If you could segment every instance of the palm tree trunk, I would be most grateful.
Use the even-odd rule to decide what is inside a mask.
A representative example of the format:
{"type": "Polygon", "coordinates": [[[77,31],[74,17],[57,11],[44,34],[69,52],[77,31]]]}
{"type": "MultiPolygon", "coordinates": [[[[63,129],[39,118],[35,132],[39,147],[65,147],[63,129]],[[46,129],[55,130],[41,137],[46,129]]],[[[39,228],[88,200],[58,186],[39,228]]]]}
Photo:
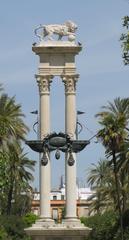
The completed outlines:
{"type": "Polygon", "coordinates": [[[13,194],[13,182],[12,180],[9,190],[7,200],[7,215],[10,215],[11,213],[12,204],[13,194]]]}
{"type": "Polygon", "coordinates": [[[121,182],[122,192],[121,190],[122,194],[122,213],[124,213],[126,209],[126,193],[124,187],[124,178],[125,180],[124,175],[125,175],[124,171],[122,171],[121,176],[121,182]]]}
{"type": "Polygon", "coordinates": [[[121,237],[121,240],[124,240],[123,235],[123,216],[121,207],[120,198],[120,189],[119,182],[117,174],[117,167],[116,158],[116,154],[114,150],[112,152],[113,158],[114,172],[115,180],[116,190],[118,207],[120,220],[121,237]]]}

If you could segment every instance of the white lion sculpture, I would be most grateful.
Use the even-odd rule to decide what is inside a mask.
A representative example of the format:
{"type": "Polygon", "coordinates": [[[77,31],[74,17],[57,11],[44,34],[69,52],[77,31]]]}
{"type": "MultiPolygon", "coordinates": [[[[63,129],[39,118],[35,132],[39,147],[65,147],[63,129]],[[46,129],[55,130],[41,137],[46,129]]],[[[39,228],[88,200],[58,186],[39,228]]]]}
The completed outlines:
{"type": "Polygon", "coordinates": [[[77,30],[77,26],[74,22],[70,21],[67,21],[63,24],[57,24],[45,25],[41,25],[35,29],[35,35],[41,40],[42,40],[46,37],[48,37],[49,40],[53,40],[52,36],[53,34],[58,35],[58,40],[61,40],[63,36],[68,36],[68,40],[71,41],[75,40],[75,31],[77,30]]]}

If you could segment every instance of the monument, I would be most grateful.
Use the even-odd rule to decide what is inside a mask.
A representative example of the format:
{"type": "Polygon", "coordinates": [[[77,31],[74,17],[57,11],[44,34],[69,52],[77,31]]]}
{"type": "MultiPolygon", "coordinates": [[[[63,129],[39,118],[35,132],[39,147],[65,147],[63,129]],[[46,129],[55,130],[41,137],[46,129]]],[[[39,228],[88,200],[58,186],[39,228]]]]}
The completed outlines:
{"type": "Polygon", "coordinates": [[[75,57],[82,49],[81,45],[76,43],[76,38],[75,33],[77,29],[77,25],[71,21],[68,21],[61,25],[56,24],[52,25],[41,25],[35,29],[35,35],[39,38],[39,42],[33,45],[32,49],[35,54],[39,56],[39,63],[38,72],[36,75],[36,79],[38,84],[40,100],[39,106],[40,130],[40,140],[28,141],[26,142],[33,150],[41,153],[40,170],[40,219],[29,228],[25,229],[26,233],[31,236],[33,240],[48,240],[52,239],[57,240],[76,240],[86,239],[86,237],[89,233],[91,229],[83,225],[77,217],[76,208],[76,153],[84,149],[87,144],[90,142],[86,140],[76,140],[76,86],[79,76],[76,72],[75,57]],[[51,218],[50,203],[51,177],[51,165],[50,152],[56,150],[55,157],[59,159],[61,151],[65,153],[65,158],[66,204],[66,214],[65,218],[61,224],[55,224],[54,220],[51,218]],[[50,126],[50,86],[55,76],[59,76],[64,84],[65,92],[65,133],[51,133],[50,126]],[[58,39],[54,40],[57,34],[58,39]],[[65,37],[65,41],[61,39],[65,37]]]}

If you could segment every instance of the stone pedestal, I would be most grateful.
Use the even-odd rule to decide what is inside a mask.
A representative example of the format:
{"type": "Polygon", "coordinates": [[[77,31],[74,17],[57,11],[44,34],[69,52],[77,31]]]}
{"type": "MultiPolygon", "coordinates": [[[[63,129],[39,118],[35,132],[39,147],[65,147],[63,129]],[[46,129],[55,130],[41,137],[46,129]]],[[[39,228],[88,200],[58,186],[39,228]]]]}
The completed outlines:
{"type": "Polygon", "coordinates": [[[35,46],[32,47],[32,49],[39,57],[38,75],[47,75],[60,76],[64,74],[76,74],[75,58],[75,54],[76,55],[81,51],[82,47],[77,45],[77,44],[69,42],[69,41],[46,41],[42,42],[41,42],[35,46]]]}
{"type": "Polygon", "coordinates": [[[81,226],[83,227],[74,227],[72,228],[68,226],[66,226],[62,224],[57,224],[47,228],[41,227],[33,228],[35,227],[28,228],[26,231],[29,236],[31,236],[32,240],[86,240],[91,230],[91,229],[81,226]]]}

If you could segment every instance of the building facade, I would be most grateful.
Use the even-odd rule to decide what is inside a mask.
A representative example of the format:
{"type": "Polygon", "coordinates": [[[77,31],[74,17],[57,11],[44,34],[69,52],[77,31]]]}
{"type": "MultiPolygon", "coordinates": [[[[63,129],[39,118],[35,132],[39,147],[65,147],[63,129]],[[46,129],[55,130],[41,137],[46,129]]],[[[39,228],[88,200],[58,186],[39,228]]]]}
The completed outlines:
{"type": "MultiPolygon", "coordinates": [[[[65,186],[64,186],[59,189],[52,189],[51,194],[50,192],[51,208],[51,214],[52,218],[58,222],[61,222],[63,217],[64,217],[65,211],[65,203],[66,199],[65,194],[65,186]]],[[[94,192],[89,188],[77,188],[76,193],[76,207],[77,215],[79,218],[83,216],[89,216],[90,214],[89,207],[91,203],[91,202],[89,199],[93,196],[94,192]]],[[[39,192],[35,192],[33,193],[32,206],[32,212],[37,215],[39,215],[40,211],[40,194],[39,192]]]]}

